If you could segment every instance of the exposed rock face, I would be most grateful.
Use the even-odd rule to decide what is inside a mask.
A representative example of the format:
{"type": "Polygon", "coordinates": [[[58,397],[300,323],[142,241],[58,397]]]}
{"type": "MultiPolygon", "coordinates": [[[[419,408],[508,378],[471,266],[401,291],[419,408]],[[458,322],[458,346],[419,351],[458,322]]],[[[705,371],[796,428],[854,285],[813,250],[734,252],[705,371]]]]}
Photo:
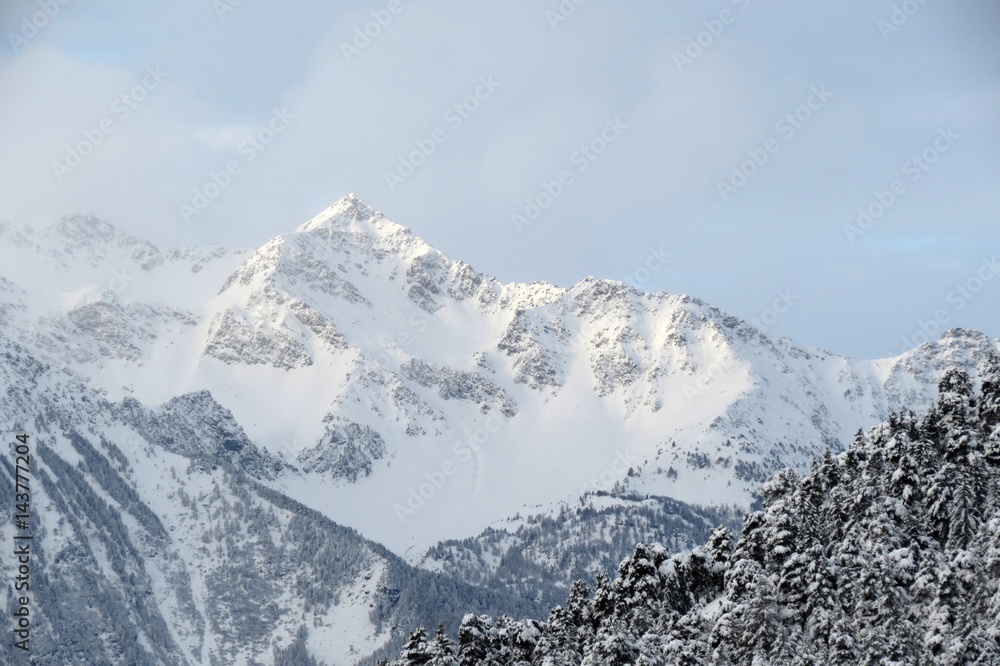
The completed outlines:
{"type": "Polygon", "coordinates": [[[219,405],[207,390],[175,397],[157,409],[148,409],[132,398],[127,398],[112,410],[122,421],[133,428],[148,441],[170,452],[211,464],[225,461],[255,477],[263,479],[274,479],[284,471],[293,471],[289,466],[265,451],[261,451],[247,436],[228,410],[219,405]]]}
{"type": "Polygon", "coordinates": [[[289,369],[312,365],[313,359],[304,345],[283,330],[269,327],[266,323],[247,321],[248,317],[234,308],[230,308],[216,316],[210,327],[210,332],[204,348],[204,354],[229,364],[265,364],[284,369],[289,369]]]}
{"type": "Polygon", "coordinates": [[[369,427],[353,422],[330,424],[319,442],[313,447],[302,452],[298,459],[304,471],[328,475],[336,479],[343,479],[353,482],[359,478],[371,474],[373,462],[382,458],[386,452],[386,446],[380,434],[369,427]]]}
{"type": "Polygon", "coordinates": [[[544,387],[561,387],[565,383],[568,360],[565,348],[569,340],[569,331],[557,316],[545,316],[544,312],[537,313],[519,310],[496,345],[497,349],[513,359],[514,379],[517,383],[523,383],[534,389],[540,389],[544,387]]]}
{"type": "Polygon", "coordinates": [[[496,408],[506,417],[514,417],[518,411],[516,405],[497,383],[481,374],[454,370],[441,365],[432,365],[417,359],[411,359],[402,366],[403,376],[425,387],[437,387],[439,396],[446,400],[455,399],[480,404],[483,410],[487,410],[491,407],[496,408]]]}
{"type": "Polygon", "coordinates": [[[162,329],[179,326],[194,326],[196,322],[192,315],[177,308],[153,304],[141,304],[131,303],[123,307],[113,299],[90,302],[76,306],[67,313],[68,318],[76,328],[79,335],[93,341],[102,355],[132,361],[140,360],[143,355],[141,347],[157,339],[162,329]]]}

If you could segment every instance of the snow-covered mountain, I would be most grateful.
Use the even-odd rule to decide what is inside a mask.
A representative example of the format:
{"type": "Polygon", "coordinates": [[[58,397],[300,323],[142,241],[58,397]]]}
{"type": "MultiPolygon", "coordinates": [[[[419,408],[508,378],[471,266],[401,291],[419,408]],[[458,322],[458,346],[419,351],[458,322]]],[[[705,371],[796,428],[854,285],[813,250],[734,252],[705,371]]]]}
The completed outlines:
{"type": "MultiPolygon", "coordinates": [[[[5,557],[0,568],[5,581],[3,607],[14,609],[22,595],[29,595],[31,664],[273,664],[299,646],[330,664],[350,664],[379,648],[396,645],[399,635],[418,623],[457,623],[467,606],[492,612],[538,614],[537,606],[511,594],[495,592],[410,566],[392,552],[261,483],[292,472],[289,466],[252,443],[230,413],[204,391],[185,394],[156,407],[145,407],[131,397],[115,404],[74,377],[40,361],[0,329],[0,385],[4,388],[0,419],[9,446],[0,465],[0,504],[28,515],[25,523],[4,522],[0,535],[10,545],[16,535],[31,535],[29,561],[5,557]],[[29,454],[14,467],[14,445],[27,446],[29,454]],[[18,575],[29,587],[11,587],[18,575]],[[24,445],[14,438],[24,432],[24,445]]],[[[9,639],[0,645],[0,663],[26,663],[24,654],[9,639]]]]}
{"type": "MultiPolygon", "coordinates": [[[[311,648],[335,661],[353,654],[336,642],[334,627],[350,626],[357,655],[388,640],[380,619],[403,624],[418,602],[399,603],[400,585],[387,584],[390,569],[411,583],[419,575],[392,554],[444,574],[467,575],[471,568],[447,564],[435,544],[479,538],[502,550],[476,563],[473,583],[484,583],[513,545],[534,544],[535,565],[558,562],[565,539],[496,538],[528,516],[555,517],[585,494],[600,496],[599,521],[648,495],[704,506],[749,505],[762,479],[783,466],[802,468],[829,447],[839,451],[857,429],[874,425],[896,408],[923,409],[932,403],[943,368],[957,365],[970,371],[998,342],[975,331],[955,330],[898,358],[858,361],[775,337],[690,296],[642,293],[619,282],[589,278],[566,289],[543,283],[506,284],[449,258],[351,194],[297,229],[251,251],[212,247],[162,250],[91,216],[69,216],[42,232],[0,223],[0,335],[8,361],[1,385],[9,397],[0,407],[4,431],[27,430],[47,440],[38,464],[53,480],[40,491],[64,524],[46,525],[48,549],[63,554],[70,547],[61,533],[99,543],[99,521],[81,508],[98,498],[117,516],[136,549],[130,565],[149,577],[146,613],[160,613],[166,629],[145,641],[158,646],[169,633],[176,662],[262,658],[271,639],[309,619],[311,648]],[[323,597],[324,611],[303,611],[284,577],[316,575],[316,565],[290,572],[264,554],[271,543],[295,543],[302,530],[351,535],[349,552],[365,552],[323,597]],[[269,616],[245,632],[212,623],[214,617],[241,617],[235,605],[220,616],[218,595],[234,577],[225,564],[229,547],[255,565],[276,611],[300,613],[286,628],[269,616]],[[235,638],[257,632],[263,643],[240,653],[235,638]],[[368,604],[394,609],[370,621],[368,604]],[[59,503],[66,483],[83,493],[59,503]],[[333,599],[359,599],[353,611],[333,599]],[[308,528],[292,524],[309,510],[308,528]]],[[[128,578],[102,546],[93,544],[90,563],[115,580],[128,578]]],[[[629,539],[610,519],[609,544],[629,539]]],[[[516,603],[497,596],[494,611],[516,603]]],[[[704,530],[704,516],[685,521],[704,530]]],[[[607,561],[611,550],[586,562],[607,561]]]]}

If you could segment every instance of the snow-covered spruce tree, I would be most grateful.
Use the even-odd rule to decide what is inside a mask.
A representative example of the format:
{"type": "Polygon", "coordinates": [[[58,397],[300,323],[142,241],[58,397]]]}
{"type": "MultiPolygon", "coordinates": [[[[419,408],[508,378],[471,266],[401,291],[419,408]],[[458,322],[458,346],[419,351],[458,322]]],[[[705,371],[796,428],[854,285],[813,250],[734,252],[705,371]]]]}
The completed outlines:
{"type": "Polygon", "coordinates": [[[970,379],[964,371],[949,370],[940,383],[938,409],[941,415],[942,435],[945,463],[938,484],[948,484],[947,491],[940,495],[951,495],[944,501],[936,501],[934,515],[940,530],[942,525],[946,526],[941,537],[950,549],[965,548],[974,536],[982,519],[982,504],[987,493],[988,478],[979,424],[975,422],[976,402],[970,379]]]}
{"type": "Polygon", "coordinates": [[[841,617],[835,624],[831,632],[827,651],[828,657],[827,662],[833,666],[853,666],[859,663],[861,654],[856,639],[857,632],[849,618],[841,617]]]}
{"type": "Polygon", "coordinates": [[[497,628],[498,644],[504,646],[505,653],[509,654],[508,661],[502,662],[521,666],[528,666],[541,632],[541,623],[532,619],[517,621],[503,615],[497,622],[497,628]]]}
{"type": "MultiPolygon", "coordinates": [[[[641,544],[620,565],[615,579],[600,574],[592,596],[582,583],[574,587],[565,605],[554,609],[545,623],[467,616],[459,631],[458,659],[461,666],[673,666],[779,666],[883,664],[1000,664],[1000,467],[995,447],[1000,433],[1000,360],[993,356],[981,368],[982,387],[978,394],[967,374],[955,369],[943,375],[938,402],[922,418],[910,413],[892,414],[885,424],[858,434],[843,455],[825,454],[804,477],[788,471],[777,474],[762,487],[763,508],[747,516],[738,539],[720,528],[703,547],[669,557],[657,544],[641,544]]],[[[409,650],[420,660],[423,636],[409,650]]]]}
{"type": "Polygon", "coordinates": [[[616,596],[611,579],[606,571],[600,571],[596,577],[593,598],[591,603],[590,618],[595,636],[600,626],[606,623],[613,617],[613,613],[616,603],[616,596]]]}
{"type": "Polygon", "coordinates": [[[615,621],[604,626],[600,629],[594,642],[583,661],[581,666],[634,666],[640,654],[640,644],[631,628],[621,621],[615,621]]]}
{"type": "Polygon", "coordinates": [[[972,382],[968,374],[963,370],[954,368],[947,370],[938,385],[939,396],[937,409],[939,416],[942,433],[945,437],[946,452],[951,460],[952,455],[959,455],[964,452],[963,446],[967,444],[969,434],[973,427],[973,417],[976,405],[972,382]]]}
{"type": "Polygon", "coordinates": [[[473,666],[485,662],[491,651],[490,638],[493,631],[493,620],[487,616],[479,616],[472,614],[466,614],[461,622],[458,633],[458,656],[461,666],[473,666]]]}
{"type": "Polygon", "coordinates": [[[425,630],[421,628],[412,633],[404,646],[399,658],[393,662],[393,666],[423,666],[429,663],[432,657],[425,630]]]}
{"type": "Polygon", "coordinates": [[[571,641],[582,650],[586,649],[593,640],[594,634],[593,629],[592,610],[590,596],[591,592],[590,588],[585,581],[580,580],[575,582],[571,588],[565,607],[567,611],[569,621],[573,629],[571,641]]]}
{"type": "Polygon", "coordinates": [[[979,371],[982,383],[981,396],[978,406],[978,412],[980,432],[985,448],[985,457],[988,464],[1000,469],[1000,355],[992,354],[982,363],[979,371]]]}
{"type": "Polygon", "coordinates": [[[456,656],[456,648],[454,643],[448,636],[443,625],[439,625],[434,639],[430,646],[429,652],[431,657],[427,664],[429,666],[459,666],[459,662],[456,656]]]}
{"type": "Polygon", "coordinates": [[[533,663],[543,666],[579,666],[583,656],[583,651],[571,613],[568,609],[562,606],[558,606],[552,610],[537,642],[533,656],[533,663]]]}
{"type": "Polygon", "coordinates": [[[699,604],[693,608],[691,612],[674,619],[670,624],[669,630],[665,631],[661,634],[660,648],[664,663],[679,666],[698,666],[708,663],[709,643],[710,632],[712,627],[703,605],[699,604]]]}
{"type": "Polygon", "coordinates": [[[634,632],[641,635],[653,627],[661,611],[661,596],[663,589],[659,567],[667,558],[663,546],[647,546],[640,543],[636,548],[632,557],[622,562],[615,585],[615,598],[614,615],[634,632]]]}
{"type": "Polygon", "coordinates": [[[887,445],[888,449],[887,463],[894,468],[889,478],[888,490],[890,495],[900,500],[907,511],[908,516],[922,504],[924,492],[921,482],[922,473],[918,460],[924,456],[918,455],[916,449],[921,445],[912,439],[907,431],[893,433],[887,445]]]}

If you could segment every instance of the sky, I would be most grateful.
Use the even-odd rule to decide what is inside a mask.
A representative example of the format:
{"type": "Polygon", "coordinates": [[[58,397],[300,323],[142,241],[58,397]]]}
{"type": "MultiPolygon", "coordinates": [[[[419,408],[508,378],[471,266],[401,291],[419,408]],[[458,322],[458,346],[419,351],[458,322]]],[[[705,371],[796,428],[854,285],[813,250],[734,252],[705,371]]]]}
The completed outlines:
{"type": "Polygon", "coordinates": [[[105,0],[5,0],[0,12],[0,220],[43,228],[65,214],[86,211],[164,247],[215,242],[249,249],[294,229],[348,192],[356,194],[448,255],[504,281],[546,281],[567,287],[589,275],[626,281],[644,290],[686,293],[800,343],[862,358],[891,356],[959,325],[1000,337],[1000,186],[1000,5],[990,0],[848,0],[838,3],[732,0],[692,3],[514,0],[492,3],[422,0],[347,1],[187,0],[145,3],[105,0]]]}

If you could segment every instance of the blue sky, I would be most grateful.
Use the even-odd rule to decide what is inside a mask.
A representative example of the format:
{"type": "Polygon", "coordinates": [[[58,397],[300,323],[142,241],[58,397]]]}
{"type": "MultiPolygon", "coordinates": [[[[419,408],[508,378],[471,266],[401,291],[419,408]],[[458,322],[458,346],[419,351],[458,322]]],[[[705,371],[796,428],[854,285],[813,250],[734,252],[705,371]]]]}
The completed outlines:
{"type": "Polygon", "coordinates": [[[348,191],[356,193],[448,254],[504,280],[547,280],[566,286],[588,275],[631,281],[644,289],[688,293],[801,342],[860,357],[891,355],[924,338],[924,331],[966,325],[1000,337],[1000,277],[990,259],[1000,251],[997,214],[1000,209],[1000,44],[995,37],[1000,8],[987,0],[811,3],[718,0],[701,3],[526,1],[467,3],[427,0],[323,3],[250,0],[182,0],[166,3],[36,0],[5,2],[0,14],[0,219],[42,226],[71,211],[93,212],[122,228],[166,246],[214,241],[251,248],[294,228],[348,191]],[[791,302],[778,317],[765,316],[781,294],[791,302]]]}

